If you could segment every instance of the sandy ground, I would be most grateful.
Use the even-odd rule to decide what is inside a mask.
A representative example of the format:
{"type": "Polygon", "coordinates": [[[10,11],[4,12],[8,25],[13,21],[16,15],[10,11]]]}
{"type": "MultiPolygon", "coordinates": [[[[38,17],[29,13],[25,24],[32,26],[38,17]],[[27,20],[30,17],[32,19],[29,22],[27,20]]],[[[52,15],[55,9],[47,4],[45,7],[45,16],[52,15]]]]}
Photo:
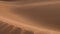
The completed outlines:
{"type": "MultiPolygon", "coordinates": [[[[60,22],[58,22],[60,18],[59,19],[60,15],[60,12],[59,14],[60,8],[60,1],[56,1],[44,2],[38,2],[34,3],[36,2],[27,4],[21,3],[23,4],[19,3],[21,4],[17,4],[14,2],[2,2],[1,0],[0,5],[0,20],[8,23],[18,27],[21,27],[22,29],[31,30],[35,32],[38,32],[38,33],[35,34],[41,34],[39,32],[41,31],[42,32],[46,32],[44,33],[50,34],[60,34],[60,22]],[[56,23],[54,22],[57,21],[56,23]],[[53,9],[53,10],[52,11],[52,9],[53,9]],[[55,11],[55,12],[54,13],[54,11],[55,11]],[[52,12],[52,13],[51,14],[51,12],[52,12]],[[13,15],[13,13],[14,13],[14,14],[13,15]],[[56,16],[57,16],[57,17],[56,18],[56,16]],[[46,21],[47,21],[47,22],[46,23],[46,21]],[[57,25],[57,23],[58,23],[58,24],[57,25]],[[55,29],[56,29],[56,30],[55,31],[55,29]],[[48,32],[49,33],[47,33],[47,32],[48,32]]],[[[42,34],[43,34],[43,33],[42,33],[42,34]]]]}

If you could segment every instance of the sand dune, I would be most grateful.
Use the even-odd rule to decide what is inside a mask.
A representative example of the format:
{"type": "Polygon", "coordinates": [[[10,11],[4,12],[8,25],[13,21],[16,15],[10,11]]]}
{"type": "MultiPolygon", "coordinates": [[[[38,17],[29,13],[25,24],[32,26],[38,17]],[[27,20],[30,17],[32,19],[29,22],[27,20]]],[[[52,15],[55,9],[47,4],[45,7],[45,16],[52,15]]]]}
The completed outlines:
{"type": "MultiPolygon", "coordinates": [[[[0,21],[4,22],[4,23],[7,23],[8,25],[13,25],[13,27],[21,28],[22,29],[22,32],[20,33],[20,30],[19,29],[17,30],[16,31],[14,30],[15,28],[14,29],[13,28],[11,32],[7,33],[9,29],[9,28],[7,28],[7,30],[5,28],[8,27],[8,26],[5,27],[4,25],[5,28],[4,28],[1,26],[1,28],[3,28],[1,31],[2,34],[6,33],[6,34],[60,34],[60,1],[57,0],[49,0],[49,1],[44,1],[44,0],[42,0],[40,1],[40,0],[36,0],[35,2],[34,0],[26,0],[25,2],[24,0],[21,1],[19,0],[18,1],[8,1],[6,0],[6,1],[4,0],[3,1],[0,1],[0,21]],[[4,30],[6,30],[6,32],[4,30]],[[27,31],[27,33],[26,32],[27,31]],[[33,31],[31,32],[31,31],[33,31]],[[4,33],[3,32],[4,32],[4,33]],[[16,33],[15,32],[16,32],[16,33]],[[31,33],[30,33],[31,32],[31,33]],[[33,32],[33,33],[32,32],[33,32]]],[[[10,26],[9,26],[10,27],[10,26]]]]}

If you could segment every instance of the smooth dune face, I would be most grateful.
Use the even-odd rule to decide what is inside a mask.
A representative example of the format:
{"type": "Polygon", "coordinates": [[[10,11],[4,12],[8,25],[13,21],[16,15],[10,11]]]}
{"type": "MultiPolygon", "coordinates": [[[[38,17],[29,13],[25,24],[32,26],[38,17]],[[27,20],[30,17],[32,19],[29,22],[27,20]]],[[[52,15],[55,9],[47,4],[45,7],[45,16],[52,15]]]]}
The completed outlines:
{"type": "Polygon", "coordinates": [[[0,21],[4,22],[5,23],[0,23],[1,24],[0,26],[1,30],[0,28],[0,33],[2,34],[6,33],[5,34],[60,34],[60,1],[58,0],[0,0],[0,21]],[[6,23],[8,24],[5,24],[6,23]],[[5,32],[5,30],[6,30],[6,31],[5,32]],[[8,32],[9,33],[7,33],[7,32],[8,32]]]}
{"type": "Polygon", "coordinates": [[[49,2],[51,3],[47,2],[46,1],[46,5],[44,2],[42,6],[42,4],[41,2],[38,6],[38,2],[35,6],[34,3],[29,5],[27,3],[26,7],[25,5],[22,7],[21,8],[19,7],[13,8],[15,9],[11,12],[14,12],[19,15],[22,14],[23,16],[27,16],[25,17],[29,19],[32,21],[37,22],[33,24],[43,24],[41,25],[43,26],[47,27],[46,26],[50,28],[50,27],[54,29],[57,28],[55,29],[60,30],[60,17],[59,19],[60,15],[59,17],[60,13],[60,6],[59,8],[60,4],[60,3],[56,2],[49,2]],[[47,4],[47,3],[48,3],[49,4],[47,4]],[[40,4],[41,4],[41,5],[40,6],[40,4]],[[44,4],[45,4],[45,5],[44,6],[44,4]],[[28,6],[27,7],[27,5],[28,5],[28,6]],[[30,5],[31,5],[31,6],[30,7],[30,5]],[[43,23],[41,23],[41,22],[42,22],[43,23]]]}

